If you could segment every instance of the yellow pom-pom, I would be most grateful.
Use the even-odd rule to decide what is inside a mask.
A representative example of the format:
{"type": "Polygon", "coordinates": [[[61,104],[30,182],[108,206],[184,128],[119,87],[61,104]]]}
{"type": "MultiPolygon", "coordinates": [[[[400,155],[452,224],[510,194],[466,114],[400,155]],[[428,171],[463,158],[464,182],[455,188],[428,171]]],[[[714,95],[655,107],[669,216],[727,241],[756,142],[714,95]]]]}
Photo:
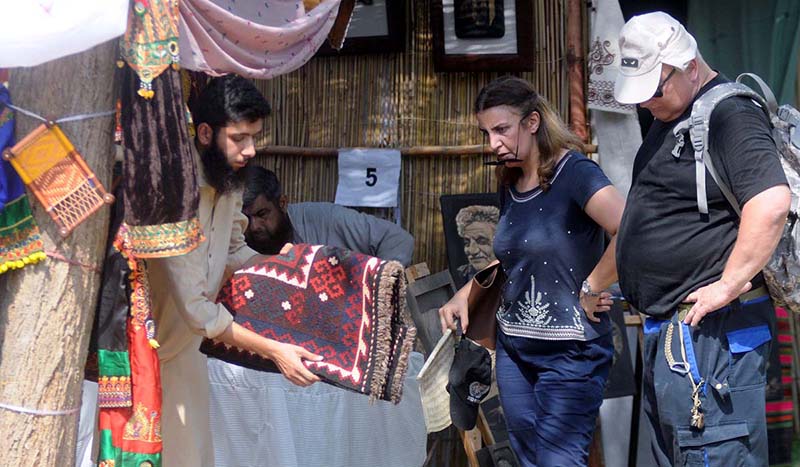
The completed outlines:
{"type": "Polygon", "coordinates": [[[22,258],[22,260],[25,265],[27,265],[31,263],[31,258],[27,257],[22,258]]]}
{"type": "Polygon", "coordinates": [[[4,264],[0,264],[0,273],[5,273],[7,270],[8,272],[9,267],[7,263],[2,263],[4,264]]]}
{"type": "Polygon", "coordinates": [[[156,339],[149,339],[149,345],[154,349],[158,349],[160,346],[156,339]]]}
{"type": "Polygon", "coordinates": [[[24,267],[25,263],[21,260],[16,260],[14,263],[14,267],[19,268],[20,268],[24,267]]]}

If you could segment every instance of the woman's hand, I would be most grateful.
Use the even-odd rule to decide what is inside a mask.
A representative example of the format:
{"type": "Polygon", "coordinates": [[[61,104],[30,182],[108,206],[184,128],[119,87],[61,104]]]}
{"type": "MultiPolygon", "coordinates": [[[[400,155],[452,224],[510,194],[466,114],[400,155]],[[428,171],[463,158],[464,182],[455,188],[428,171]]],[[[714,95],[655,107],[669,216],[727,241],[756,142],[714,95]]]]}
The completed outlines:
{"type": "Polygon", "coordinates": [[[457,294],[438,310],[443,333],[448,329],[456,330],[455,319],[460,320],[462,330],[465,334],[469,323],[467,301],[466,299],[457,294]]]}
{"type": "Polygon", "coordinates": [[[597,313],[608,312],[613,302],[611,298],[611,294],[608,292],[602,292],[597,295],[591,295],[580,292],[580,303],[585,312],[588,319],[594,322],[600,322],[600,318],[594,315],[597,313]]]}
{"type": "Polygon", "coordinates": [[[294,384],[302,387],[306,387],[321,380],[319,377],[308,370],[303,361],[303,360],[316,361],[321,361],[323,357],[312,353],[299,346],[275,341],[271,341],[270,349],[264,352],[260,352],[262,356],[271,360],[276,364],[285,378],[294,384]]]}

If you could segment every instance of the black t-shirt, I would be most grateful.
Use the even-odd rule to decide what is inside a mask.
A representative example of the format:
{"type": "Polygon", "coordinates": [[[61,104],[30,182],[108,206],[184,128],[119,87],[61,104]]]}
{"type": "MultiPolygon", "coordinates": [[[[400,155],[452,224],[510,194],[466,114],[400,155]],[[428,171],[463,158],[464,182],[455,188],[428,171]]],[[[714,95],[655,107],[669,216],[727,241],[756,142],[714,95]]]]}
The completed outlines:
{"type": "MultiPolygon", "coordinates": [[[[737,236],[739,218],[707,171],[706,176],[709,215],[700,215],[697,203],[694,152],[687,133],[679,159],[671,154],[676,141],[672,131],[676,124],[690,116],[691,104],[682,116],[670,122],[654,121],[635,158],[632,182],[618,234],[617,259],[620,287],[629,303],[642,312],[659,317],[668,316],[687,295],[699,287],[712,283],[720,277],[737,236]]],[[[731,189],[740,207],[756,195],[771,187],[787,183],[780,162],[765,112],[751,100],[743,97],[732,97],[721,102],[712,113],[709,134],[709,153],[722,179],[731,189]]],[[[719,75],[700,89],[698,97],[715,86],[729,80],[719,75]]]]}

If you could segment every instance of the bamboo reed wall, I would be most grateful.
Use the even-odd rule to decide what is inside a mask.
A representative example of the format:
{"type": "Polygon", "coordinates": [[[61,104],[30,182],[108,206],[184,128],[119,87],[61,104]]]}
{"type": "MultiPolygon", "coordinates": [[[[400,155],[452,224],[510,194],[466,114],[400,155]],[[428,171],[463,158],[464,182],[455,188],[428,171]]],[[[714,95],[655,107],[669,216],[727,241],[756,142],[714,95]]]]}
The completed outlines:
{"type": "MultiPolygon", "coordinates": [[[[496,73],[434,73],[430,17],[431,0],[409,0],[406,5],[406,51],[401,54],[369,55],[315,58],[295,72],[270,80],[257,81],[257,85],[273,105],[273,114],[259,145],[281,145],[301,147],[404,147],[426,145],[453,145],[482,144],[482,139],[471,112],[473,102],[481,87],[500,74],[496,73]]],[[[426,262],[433,273],[446,268],[446,255],[439,200],[441,194],[488,192],[497,189],[493,170],[482,165],[483,157],[476,155],[403,157],[401,176],[401,222],[416,239],[414,262],[426,262]]],[[[567,110],[566,55],[566,9],[564,0],[533,0],[534,48],[535,71],[517,74],[527,79],[565,115],[567,110]]],[[[259,155],[256,162],[277,172],[291,201],[333,201],[337,182],[337,162],[335,157],[312,157],[259,155]]]]}

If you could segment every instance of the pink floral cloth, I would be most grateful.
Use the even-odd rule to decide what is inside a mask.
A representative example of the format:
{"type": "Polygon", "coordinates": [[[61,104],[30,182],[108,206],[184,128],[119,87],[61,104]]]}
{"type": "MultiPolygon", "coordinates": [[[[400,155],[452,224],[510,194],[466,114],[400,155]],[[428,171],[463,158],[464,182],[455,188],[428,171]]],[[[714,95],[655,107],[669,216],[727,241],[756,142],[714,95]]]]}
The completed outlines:
{"type": "Polygon", "coordinates": [[[326,38],[336,18],[341,0],[324,0],[309,12],[305,11],[302,0],[263,0],[256,2],[247,2],[232,0],[180,0],[180,62],[182,67],[215,75],[234,73],[253,78],[267,79],[293,71],[307,62],[316,52],[326,38]]]}

